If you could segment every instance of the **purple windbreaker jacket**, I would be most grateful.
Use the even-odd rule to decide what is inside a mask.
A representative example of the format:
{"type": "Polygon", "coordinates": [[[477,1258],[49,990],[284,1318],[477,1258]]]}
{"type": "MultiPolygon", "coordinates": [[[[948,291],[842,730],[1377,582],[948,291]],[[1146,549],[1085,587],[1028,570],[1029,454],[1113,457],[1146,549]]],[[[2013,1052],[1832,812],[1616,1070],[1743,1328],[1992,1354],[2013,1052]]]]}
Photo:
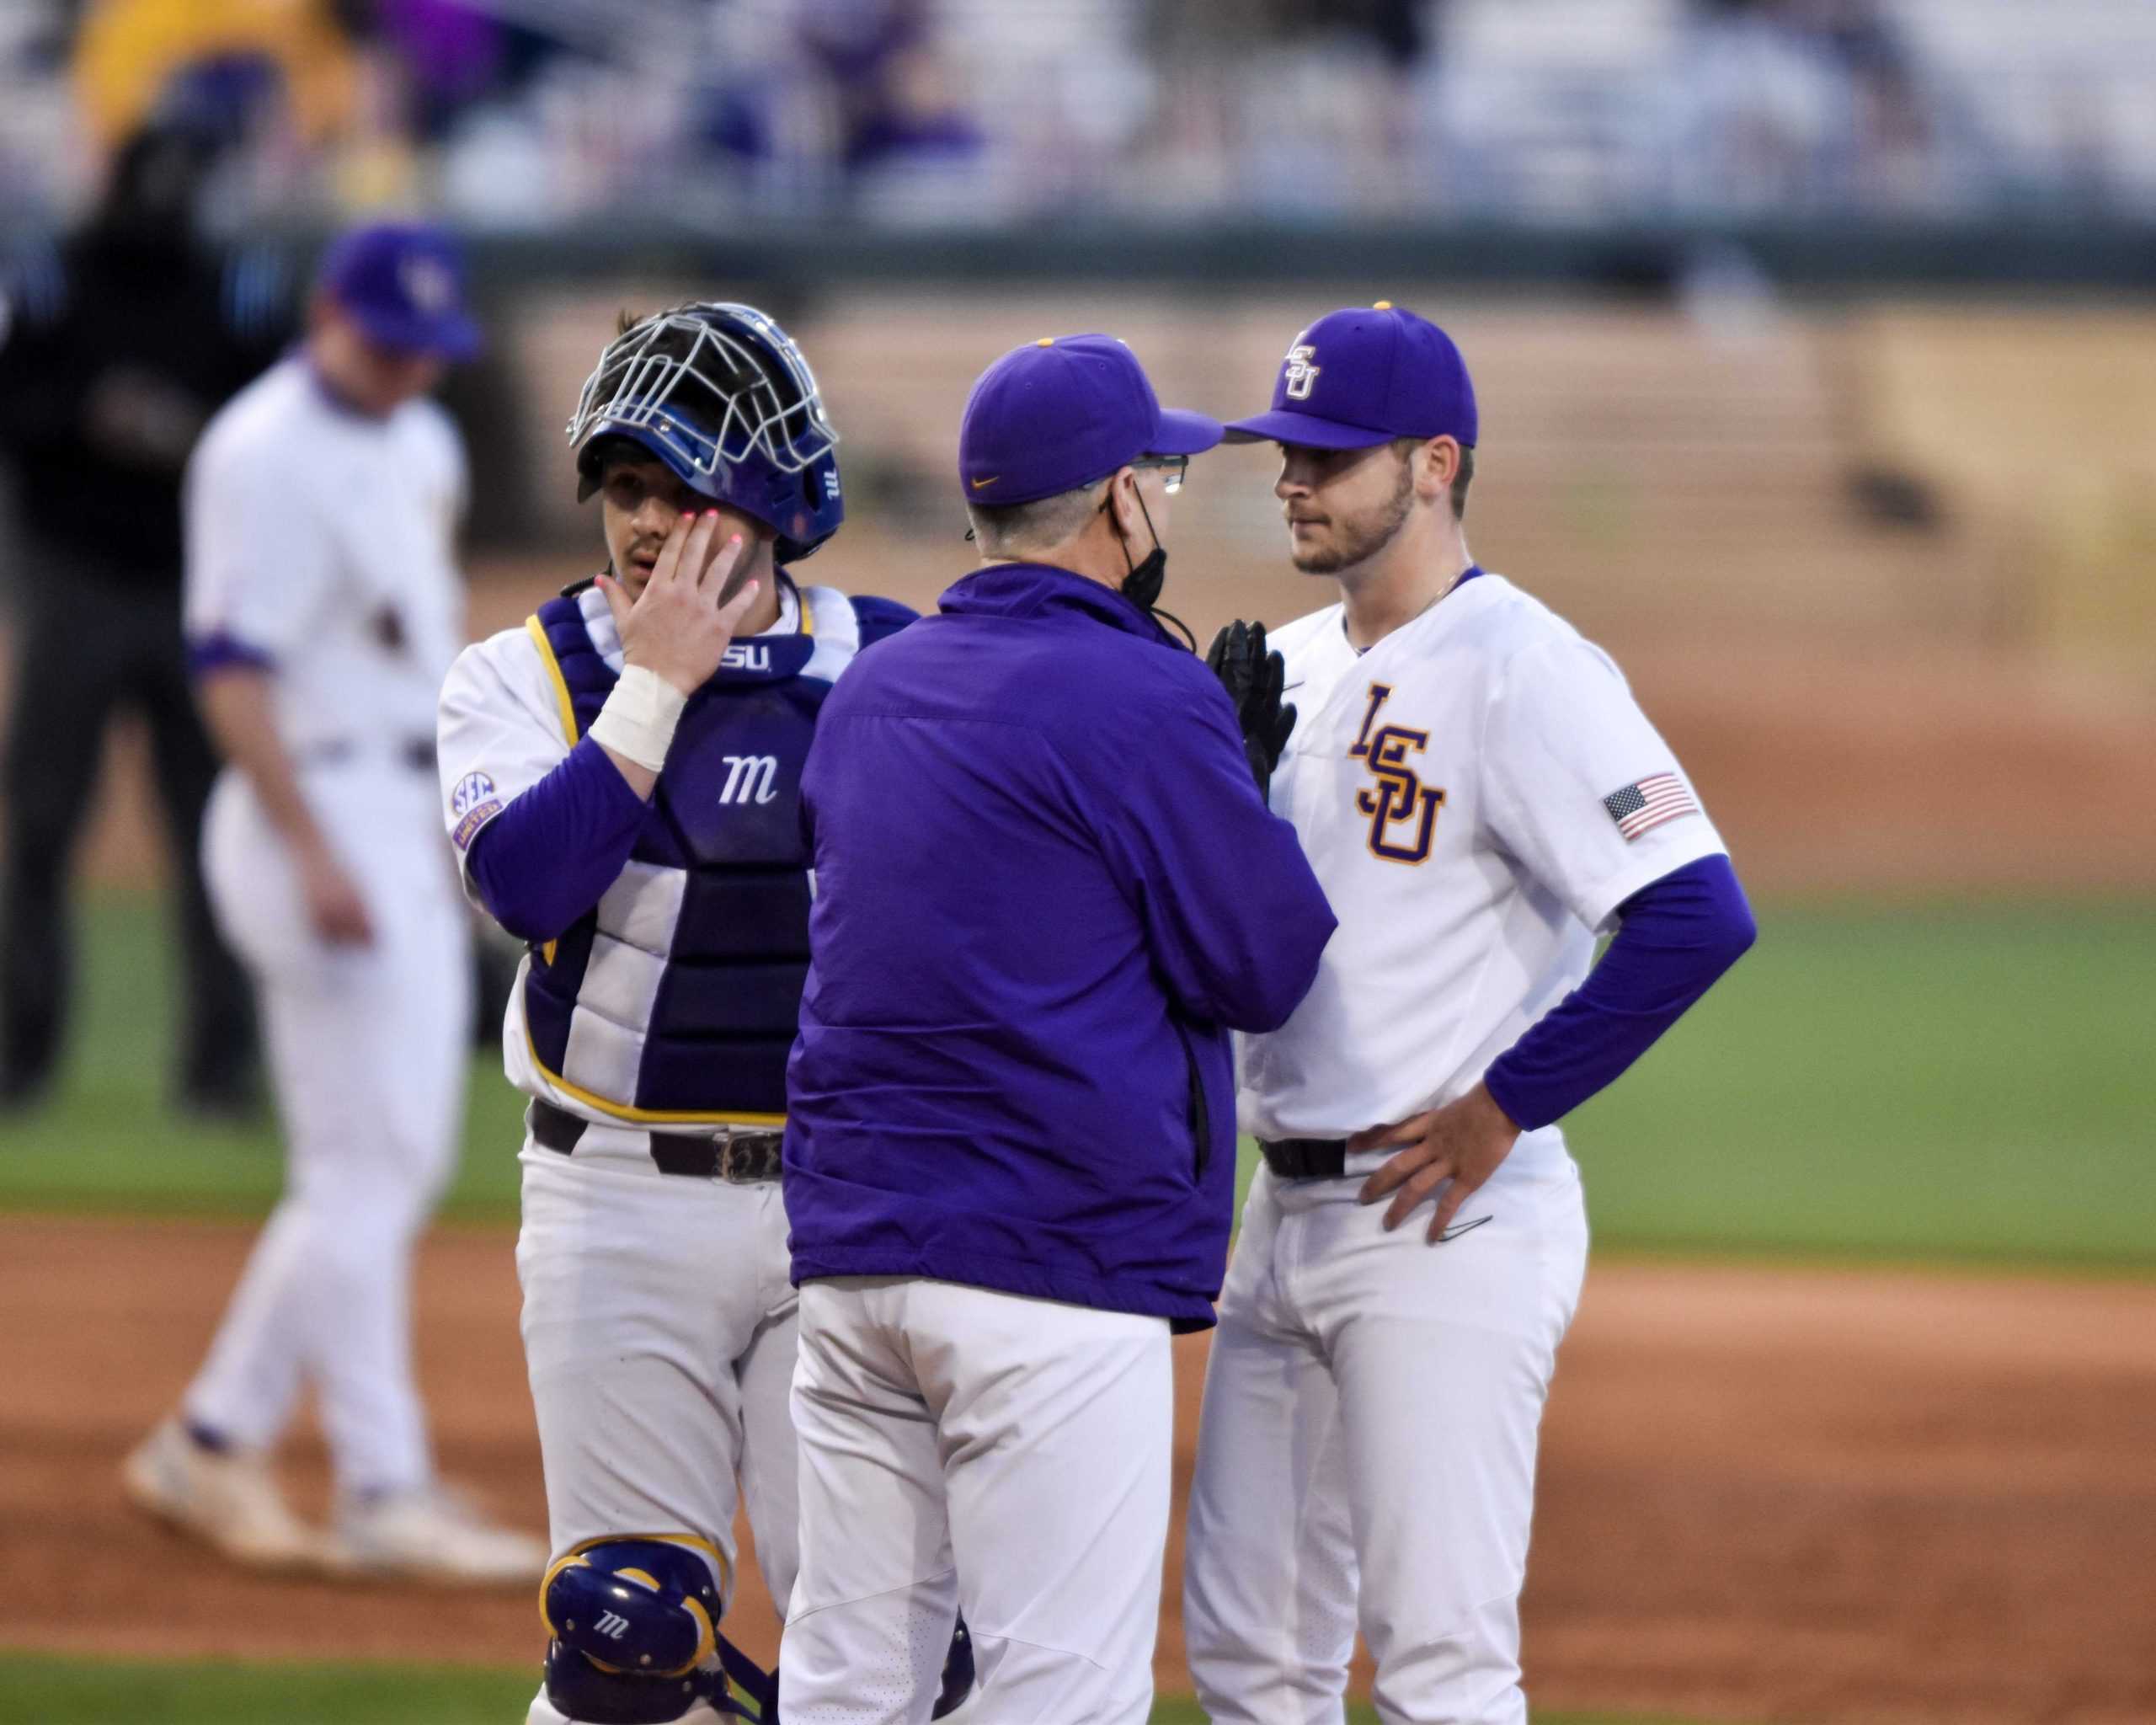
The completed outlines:
{"type": "Polygon", "coordinates": [[[825,702],[803,777],[803,811],[816,868],[810,966],[789,1073],[785,1173],[794,1281],[857,1274],[921,1276],[1208,1327],[1224,1271],[1234,1183],[1234,1092],[1229,1030],[1278,1028],[1307,991],[1336,921],[1289,825],[1267,811],[1251,782],[1230,699],[1204,665],[1122,595],[1075,574],[1037,564],[1001,564],[964,578],[942,595],[940,611],[863,654],[825,702]]]}

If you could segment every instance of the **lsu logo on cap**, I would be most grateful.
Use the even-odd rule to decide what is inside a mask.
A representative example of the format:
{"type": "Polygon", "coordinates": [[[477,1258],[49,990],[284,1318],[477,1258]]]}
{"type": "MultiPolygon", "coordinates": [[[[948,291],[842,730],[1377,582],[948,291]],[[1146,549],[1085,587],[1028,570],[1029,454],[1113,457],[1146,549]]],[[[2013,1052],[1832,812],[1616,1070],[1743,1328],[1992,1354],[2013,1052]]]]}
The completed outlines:
{"type": "Polygon", "coordinates": [[[1283,379],[1286,398],[1307,401],[1321,369],[1314,363],[1315,350],[1313,345],[1299,344],[1289,349],[1284,362],[1283,379]]]}
{"type": "Polygon", "coordinates": [[[408,303],[424,314],[435,317],[452,307],[456,293],[455,276],[448,267],[437,258],[414,253],[402,259],[398,268],[398,283],[408,303]]]}

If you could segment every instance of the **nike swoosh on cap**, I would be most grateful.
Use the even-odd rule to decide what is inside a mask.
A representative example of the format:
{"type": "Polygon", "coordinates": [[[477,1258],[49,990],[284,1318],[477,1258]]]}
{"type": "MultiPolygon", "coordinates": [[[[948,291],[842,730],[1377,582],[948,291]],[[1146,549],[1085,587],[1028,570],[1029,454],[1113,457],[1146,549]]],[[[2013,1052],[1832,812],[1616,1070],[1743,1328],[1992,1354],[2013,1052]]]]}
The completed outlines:
{"type": "Polygon", "coordinates": [[[969,481],[974,489],[983,489],[999,482],[1001,476],[998,475],[984,479],[975,479],[969,481]]]}

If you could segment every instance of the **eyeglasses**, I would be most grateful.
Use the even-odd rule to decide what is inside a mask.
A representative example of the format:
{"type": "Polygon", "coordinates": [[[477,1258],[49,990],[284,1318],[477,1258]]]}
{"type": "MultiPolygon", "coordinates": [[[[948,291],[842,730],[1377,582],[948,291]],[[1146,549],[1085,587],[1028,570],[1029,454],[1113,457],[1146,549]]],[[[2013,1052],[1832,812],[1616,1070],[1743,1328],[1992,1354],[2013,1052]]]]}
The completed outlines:
{"type": "Polygon", "coordinates": [[[1182,488],[1191,457],[1187,455],[1168,455],[1165,456],[1145,456],[1133,460],[1127,464],[1134,470],[1161,470],[1164,474],[1164,489],[1167,494],[1175,495],[1182,488]]]}

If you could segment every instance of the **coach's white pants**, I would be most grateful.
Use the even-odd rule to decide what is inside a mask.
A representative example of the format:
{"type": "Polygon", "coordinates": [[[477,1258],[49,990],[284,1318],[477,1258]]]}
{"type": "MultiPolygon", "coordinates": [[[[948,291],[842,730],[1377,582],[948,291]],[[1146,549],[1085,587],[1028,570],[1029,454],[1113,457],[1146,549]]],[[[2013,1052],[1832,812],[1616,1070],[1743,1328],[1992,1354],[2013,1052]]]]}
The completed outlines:
{"type": "Polygon", "coordinates": [[[1356,1179],[1278,1182],[1262,1168],[1253,1183],[1225,1285],[1209,1367],[1187,1536],[1185,1613],[1190,1665],[1202,1704],[1215,1724],[1337,1725],[1358,1621],[1377,1664],[1374,1701],[1386,1725],[1524,1725],[1517,1603],[1525,1575],[1538,1429],[1559,1343],[1573,1314],[1584,1275],[1588,1231],[1578,1178],[1568,1161],[1548,1173],[1500,1172],[1460,1214],[1491,1220],[1440,1246],[1426,1244],[1428,1203],[1391,1235],[1382,1230],[1383,1207],[1358,1205],[1356,1179]]]}
{"type": "Polygon", "coordinates": [[[203,1367],[182,1401],[187,1417],[251,1446],[273,1444],[287,1423],[303,1381],[313,1384],[339,1486],[359,1492],[424,1484],[432,1468],[412,1362],[409,1291],[413,1245],[454,1166],[470,1049],[470,927],[442,841],[432,775],[356,759],[310,770],[302,783],[314,812],[365,900],[376,938],[370,947],[330,947],[312,933],[291,856],[238,776],[227,770],[213,795],[204,830],[205,878],[222,932],[252,972],[286,1150],[286,1189],[257,1242],[203,1367]]]}
{"type": "Polygon", "coordinates": [[[792,1407],[801,1445],[801,1571],[781,1651],[782,1707],[788,1725],[920,1725],[929,1717],[957,1611],[972,1632],[979,1685],[963,1715],[970,1725],[1139,1725],[1148,1719],[1171,1485],[1173,1389],[1167,1322],[926,1279],[844,1277],[805,1285],[792,1407]]]}
{"type": "Polygon", "coordinates": [[[571,1156],[527,1142],[522,1154],[523,1216],[516,1256],[523,1294],[522,1332],[540,1438],[554,1555],[601,1536],[685,1532],[705,1541],[723,1556],[722,1595],[731,1600],[738,1473],[764,1579],[782,1618],[792,1589],[798,1555],[795,1447],[788,1402],[795,1355],[796,1298],[788,1279],[787,1226],[778,1183],[737,1184],[661,1173],[645,1151],[619,1153],[632,1134],[590,1127],[571,1156]]]}

